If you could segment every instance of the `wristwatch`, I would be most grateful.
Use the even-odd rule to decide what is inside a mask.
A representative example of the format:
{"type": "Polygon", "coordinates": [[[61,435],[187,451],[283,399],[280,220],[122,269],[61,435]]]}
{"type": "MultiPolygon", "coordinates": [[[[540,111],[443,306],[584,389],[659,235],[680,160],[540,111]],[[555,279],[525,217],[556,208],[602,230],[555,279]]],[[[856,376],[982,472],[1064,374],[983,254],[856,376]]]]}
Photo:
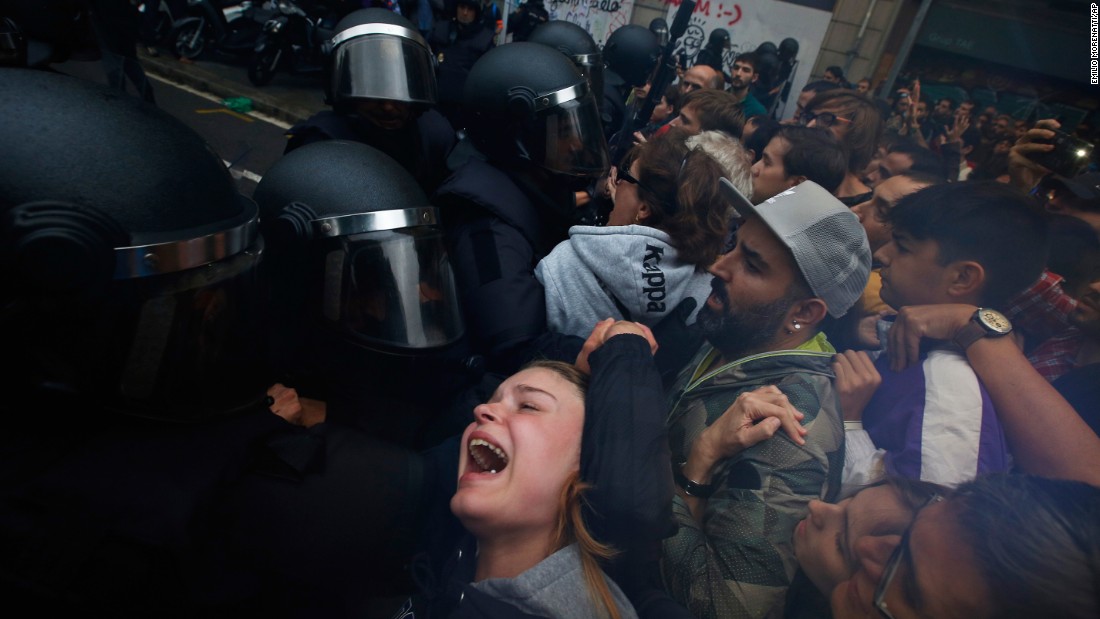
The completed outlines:
{"type": "Polygon", "coordinates": [[[682,474],[682,468],[687,462],[680,462],[673,466],[673,474],[675,482],[682,488],[687,495],[698,498],[705,499],[711,496],[715,490],[715,486],[711,484],[702,484],[689,479],[682,474]]]}
{"type": "Polygon", "coordinates": [[[957,332],[953,341],[964,351],[975,342],[985,337],[1002,337],[1012,331],[1012,324],[1003,314],[996,310],[989,308],[978,308],[967,325],[957,332]]]}

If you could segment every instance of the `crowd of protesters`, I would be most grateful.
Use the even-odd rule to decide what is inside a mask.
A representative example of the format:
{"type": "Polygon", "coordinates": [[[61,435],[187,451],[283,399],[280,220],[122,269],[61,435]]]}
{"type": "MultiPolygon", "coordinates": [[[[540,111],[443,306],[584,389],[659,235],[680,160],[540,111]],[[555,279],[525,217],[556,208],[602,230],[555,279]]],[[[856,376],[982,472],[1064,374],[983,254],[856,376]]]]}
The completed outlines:
{"type": "Polygon", "coordinates": [[[245,199],[199,137],[149,104],[40,70],[0,67],[0,98],[10,111],[0,124],[13,150],[3,174],[3,331],[18,365],[4,379],[9,417],[0,510],[0,584],[14,606],[170,616],[369,616],[426,617],[1097,617],[1100,603],[1100,175],[1055,118],[1026,121],[949,98],[927,101],[917,80],[879,101],[867,79],[853,83],[835,66],[791,96],[794,117],[775,118],[775,93],[753,88],[766,64],[754,51],[721,64],[728,34],[658,93],[648,82],[664,53],[657,32],[625,25],[596,56],[590,35],[547,19],[540,0],[528,0],[509,20],[508,43],[494,44],[495,4],[458,0],[432,28],[380,6],[352,11],[336,26],[326,88],[333,109],[289,129],[285,154],[245,199]],[[66,120],[73,132],[39,131],[44,118],[66,120]],[[83,168],[89,143],[113,153],[83,168]],[[652,116],[633,117],[652,96],[652,116]]]}

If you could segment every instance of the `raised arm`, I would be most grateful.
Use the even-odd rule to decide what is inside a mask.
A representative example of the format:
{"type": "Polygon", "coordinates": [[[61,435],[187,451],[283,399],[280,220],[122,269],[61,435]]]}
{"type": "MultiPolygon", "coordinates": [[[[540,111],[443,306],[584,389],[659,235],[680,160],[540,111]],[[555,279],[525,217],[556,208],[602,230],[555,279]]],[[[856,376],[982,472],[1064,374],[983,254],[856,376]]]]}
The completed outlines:
{"type": "Polygon", "coordinates": [[[790,543],[796,526],[805,515],[810,499],[821,498],[824,489],[839,481],[842,465],[840,458],[843,431],[828,376],[793,376],[776,385],[804,416],[801,422],[808,431],[801,446],[784,431],[719,464],[711,480],[715,492],[707,499],[703,519],[696,518],[687,502],[679,495],[672,506],[679,528],[675,536],[665,540],[662,570],[668,590],[698,618],[763,617],[774,610],[785,595],[796,567],[790,543]]]}

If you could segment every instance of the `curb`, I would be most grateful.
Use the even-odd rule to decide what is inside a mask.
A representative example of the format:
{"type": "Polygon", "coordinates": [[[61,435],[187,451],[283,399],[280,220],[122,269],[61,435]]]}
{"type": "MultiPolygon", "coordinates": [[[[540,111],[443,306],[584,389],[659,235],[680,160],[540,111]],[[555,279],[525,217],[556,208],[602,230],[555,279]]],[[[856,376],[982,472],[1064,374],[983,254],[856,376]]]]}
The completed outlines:
{"type": "Polygon", "coordinates": [[[326,109],[319,96],[317,108],[313,109],[254,87],[229,79],[218,73],[202,66],[203,61],[186,64],[169,55],[151,56],[139,48],[138,57],[145,71],[161,78],[186,85],[199,91],[208,93],[220,99],[235,97],[246,97],[251,100],[254,111],[291,125],[305,120],[321,109],[326,109]]]}

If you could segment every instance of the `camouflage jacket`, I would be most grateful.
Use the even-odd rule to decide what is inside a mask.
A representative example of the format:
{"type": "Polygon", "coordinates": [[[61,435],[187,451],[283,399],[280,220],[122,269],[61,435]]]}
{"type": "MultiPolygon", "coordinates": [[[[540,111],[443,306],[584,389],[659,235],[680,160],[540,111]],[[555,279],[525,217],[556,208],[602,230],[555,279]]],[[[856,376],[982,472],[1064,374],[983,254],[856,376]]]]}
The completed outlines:
{"type": "Polygon", "coordinates": [[[741,392],[770,384],[778,386],[804,415],[803,425],[809,430],[804,447],[797,445],[782,433],[718,464],[710,482],[718,487],[705,504],[704,524],[700,527],[679,495],[674,500],[674,515],[679,527],[676,534],[663,542],[662,573],[666,589],[698,619],[781,616],[784,596],[797,567],[791,540],[797,523],[805,517],[810,499],[831,499],[839,488],[843,462],[843,425],[830,365],[832,353],[807,350],[777,351],[746,357],[704,373],[715,351],[706,344],[672,386],[668,424],[670,445],[674,463],[685,461],[693,441],[730,406],[741,392]]]}

